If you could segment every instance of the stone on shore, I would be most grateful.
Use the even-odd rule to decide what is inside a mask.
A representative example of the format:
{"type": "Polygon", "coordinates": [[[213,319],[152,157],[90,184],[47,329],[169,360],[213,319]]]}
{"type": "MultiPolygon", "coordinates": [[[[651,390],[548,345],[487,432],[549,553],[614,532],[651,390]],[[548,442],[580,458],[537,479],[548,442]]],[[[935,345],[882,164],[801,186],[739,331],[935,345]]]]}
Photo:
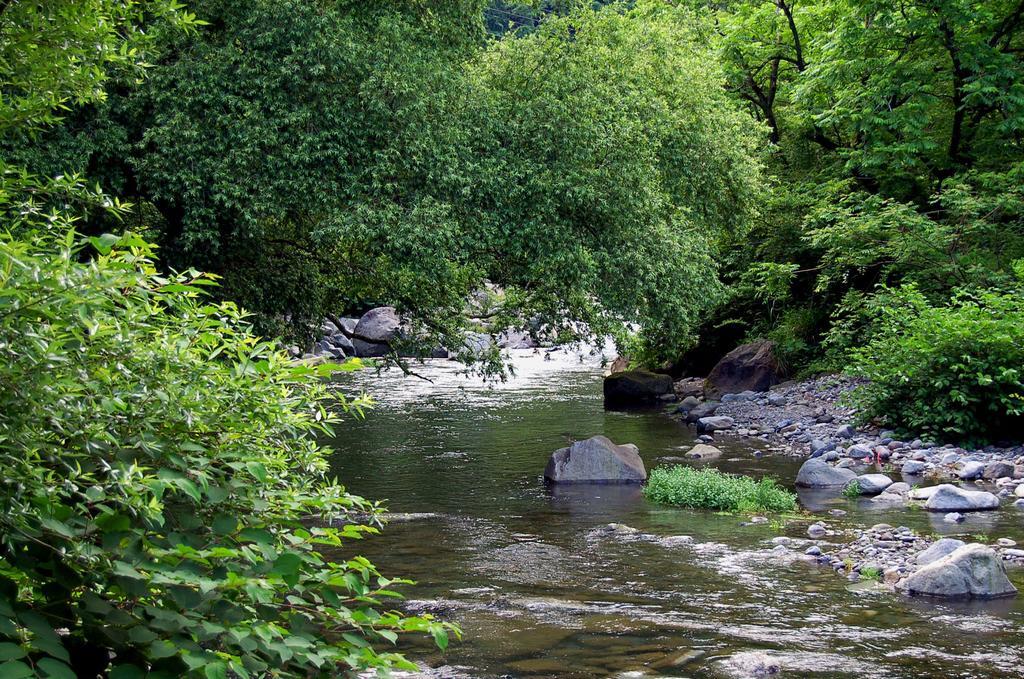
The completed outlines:
{"type": "Polygon", "coordinates": [[[400,322],[394,307],[379,307],[367,311],[360,319],[352,332],[352,340],[356,353],[360,357],[378,357],[386,355],[390,350],[390,342],[399,335],[400,322]]]}
{"type": "Polygon", "coordinates": [[[1014,473],[1014,465],[1001,461],[997,461],[985,465],[982,475],[982,479],[993,481],[1003,477],[1012,477],[1014,473]]]}
{"type": "Polygon", "coordinates": [[[903,464],[901,470],[902,474],[910,476],[919,475],[925,472],[928,466],[925,462],[913,460],[909,460],[903,464]]]}
{"type": "Polygon", "coordinates": [[[926,510],[940,512],[954,512],[991,510],[999,508],[999,500],[995,495],[986,491],[970,491],[948,484],[938,485],[924,504],[926,510]]]}
{"type": "Polygon", "coordinates": [[[735,423],[732,417],[725,416],[701,417],[697,422],[699,430],[712,432],[722,430],[732,429],[735,423]]]}
{"type": "Polygon", "coordinates": [[[984,472],[985,468],[985,463],[974,461],[966,461],[957,472],[957,476],[964,480],[974,480],[980,478],[984,472]]]}
{"type": "Polygon", "coordinates": [[[544,473],[546,479],[554,483],[642,483],[647,477],[646,470],[635,445],[629,444],[617,445],[604,436],[596,436],[585,440],[574,442],[571,446],[557,450],[551,456],[544,473]]]}
{"type": "Polygon", "coordinates": [[[603,389],[605,403],[613,405],[639,405],[659,401],[663,396],[673,393],[673,381],[669,375],[655,373],[645,370],[629,370],[611,374],[604,378],[603,389]]]}
{"type": "Polygon", "coordinates": [[[929,564],[940,559],[944,558],[966,544],[961,540],[953,538],[941,538],[925,550],[916,556],[916,563],[921,566],[929,564]]]}
{"type": "Polygon", "coordinates": [[[922,567],[907,578],[905,587],[908,594],[949,598],[971,598],[988,599],[1014,596],[1018,592],[1007,577],[1001,558],[992,548],[979,544],[969,544],[960,547],[948,555],[922,567]]]}
{"type": "Polygon", "coordinates": [[[775,356],[775,342],[760,340],[747,344],[741,345],[724,356],[714,367],[709,374],[706,383],[706,393],[711,397],[718,397],[726,393],[737,393],[748,391],[763,392],[780,381],[780,366],[775,356]]]}
{"type": "Polygon", "coordinates": [[[801,467],[797,476],[796,485],[804,487],[843,487],[857,478],[857,474],[849,469],[834,467],[819,458],[813,458],[807,460],[801,467]]]}

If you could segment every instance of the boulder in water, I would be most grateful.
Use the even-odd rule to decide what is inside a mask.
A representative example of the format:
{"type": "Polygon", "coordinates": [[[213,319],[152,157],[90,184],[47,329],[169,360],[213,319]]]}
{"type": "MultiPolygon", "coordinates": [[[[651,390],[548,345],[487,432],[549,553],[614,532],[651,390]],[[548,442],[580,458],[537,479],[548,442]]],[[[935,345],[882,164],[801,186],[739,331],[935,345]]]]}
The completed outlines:
{"type": "Polygon", "coordinates": [[[941,538],[925,550],[917,555],[915,560],[918,565],[926,565],[945,557],[966,544],[961,540],[953,538],[941,538]]]}
{"type": "Polygon", "coordinates": [[[971,598],[988,599],[1014,596],[1018,592],[1007,577],[1001,558],[993,549],[981,544],[966,544],[945,556],[922,567],[908,577],[905,583],[906,590],[909,594],[948,598],[971,598]]]}
{"type": "Polygon", "coordinates": [[[938,485],[924,504],[926,510],[940,512],[954,512],[992,510],[999,508],[999,500],[994,494],[984,491],[970,491],[948,484],[938,485]]]}
{"type": "Polygon", "coordinates": [[[894,483],[886,474],[875,474],[865,474],[857,477],[857,481],[860,494],[865,495],[876,495],[881,493],[894,483]]]}
{"type": "Polygon", "coordinates": [[[673,381],[669,375],[655,373],[645,370],[629,370],[612,374],[604,378],[603,391],[606,405],[638,405],[658,401],[664,396],[673,393],[673,381]]]}
{"type": "Polygon", "coordinates": [[[697,444],[686,453],[686,457],[691,459],[706,460],[719,458],[722,454],[722,451],[713,446],[705,444],[697,444]]]}
{"type": "Polygon", "coordinates": [[[544,473],[545,479],[553,483],[642,483],[647,477],[646,471],[635,444],[616,445],[604,436],[596,436],[585,440],[574,442],[571,446],[557,450],[551,456],[544,473]]]}
{"type": "Polygon", "coordinates": [[[857,474],[850,469],[834,467],[820,458],[810,458],[802,465],[798,473],[796,481],[797,486],[813,488],[838,487],[845,486],[857,478],[857,474]]]}

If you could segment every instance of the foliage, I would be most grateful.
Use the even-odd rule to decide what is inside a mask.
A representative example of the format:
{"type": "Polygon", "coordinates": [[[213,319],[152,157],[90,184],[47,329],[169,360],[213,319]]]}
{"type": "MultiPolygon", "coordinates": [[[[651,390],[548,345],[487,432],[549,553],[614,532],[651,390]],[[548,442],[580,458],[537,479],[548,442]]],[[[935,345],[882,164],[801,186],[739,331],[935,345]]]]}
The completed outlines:
{"type": "Polygon", "coordinates": [[[854,371],[871,381],[856,394],[863,416],[877,418],[903,433],[926,434],[942,440],[977,442],[1019,434],[1024,423],[1024,295],[1018,286],[1004,291],[961,292],[947,305],[933,305],[913,286],[898,291],[906,303],[881,309],[880,332],[869,344],[854,351],[854,371]]]}
{"type": "Polygon", "coordinates": [[[855,479],[842,488],[842,495],[853,500],[859,498],[861,494],[860,489],[860,484],[855,479]]]}
{"type": "MultiPolygon", "coordinates": [[[[313,440],[338,418],[313,369],[292,366],[274,345],[251,335],[235,305],[209,303],[202,291],[212,280],[197,273],[158,275],[149,246],[131,234],[80,241],[69,231],[65,237],[0,238],[0,468],[7,482],[0,490],[0,633],[4,655],[3,676],[93,676],[110,671],[112,676],[258,676],[272,669],[277,676],[335,676],[339,668],[410,666],[396,654],[380,651],[405,631],[430,632],[443,647],[448,628],[427,618],[408,618],[382,607],[394,585],[362,557],[351,556],[346,542],[376,531],[353,518],[376,509],[326,477],[326,451],[313,440]]],[[[366,402],[340,400],[341,411],[362,408],[366,402]]]]}
{"type": "Polygon", "coordinates": [[[645,497],[654,502],[692,508],[747,512],[764,511],[781,512],[794,510],[796,506],[796,495],[778,486],[774,479],[766,478],[755,480],[749,477],[726,474],[715,469],[698,469],[680,466],[655,468],[651,473],[644,491],[645,497]]]}
{"type": "Polygon", "coordinates": [[[775,179],[771,197],[747,236],[731,242],[725,256],[726,303],[706,323],[700,335],[714,343],[723,320],[740,321],[748,337],[769,336],[787,348],[795,368],[833,369],[846,363],[829,328],[845,334],[851,323],[844,310],[855,304],[858,313],[883,303],[867,301],[881,285],[916,284],[935,305],[948,301],[956,289],[1000,288],[1008,283],[1011,262],[1024,254],[1020,196],[1022,151],[1019,131],[1024,125],[1021,82],[1024,15],[1014,0],[910,0],[893,4],[871,0],[831,0],[814,4],[797,0],[733,0],[723,3],[693,2],[715,16],[717,31],[712,35],[731,93],[769,127],[769,142],[776,146],[770,169],[775,179]]]}
{"type": "Polygon", "coordinates": [[[0,135],[12,129],[34,129],[59,120],[60,111],[67,111],[74,105],[101,100],[106,96],[104,86],[110,69],[137,71],[145,61],[152,38],[143,27],[143,17],[158,18],[166,25],[188,29],[197,26],[197,19],[176,0],[49,0],[45,2],[22,2],[9,0],[0,4],[0,62],[3,75],[3,96],[0,100],[0,135]]]}
{"type": "MultiPolygon", "coordinates": [[[[125,187],[135,202],[154,207],[162,258],[168,265],[200,267],[223,276],[221,294],[254,311],[259,331],[304,335],[325,315],[391,303],[413,319],[425,348],[440,342],[453,347],[463,344],[465,299],[489,281],[507,290],[503,313],[494,323],[574,335],[621,333],[623,320],[641,327],[648,352],[670,354],[693,341],[693,328],[719,293],[714,261],[717,245],[726,232],[741,233],[756,211],[761,184],[756,153],[756,125],[728,99],[703,38],[704,25],[689,12],[654,2],[559,10],[527,35],[486,42],[482,25],[482,3],[311,3],[304,0],[260,0],[250,3],[203,0],[194,9],[210,25],[189,38],[168,40],[142,88],[111,92],[106,106],[81,111],[76,126],[87,131],[75,144],[71,125],[53,133],[75,168],[100,167],[105,187],[125,187]]],[[[54,167],[43,148],[29,164],[54,167]]]]}

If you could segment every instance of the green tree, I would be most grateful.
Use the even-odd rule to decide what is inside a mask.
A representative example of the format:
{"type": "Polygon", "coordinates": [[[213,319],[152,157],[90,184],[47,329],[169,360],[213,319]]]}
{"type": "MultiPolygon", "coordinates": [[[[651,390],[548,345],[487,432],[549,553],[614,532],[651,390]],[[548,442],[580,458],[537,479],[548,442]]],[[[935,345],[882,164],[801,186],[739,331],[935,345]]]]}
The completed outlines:
{"type": "MultiPolygon", "coordinates": [[[[252,335],[245,315],[232,303],[212,303],[205,293],[213,279],[190,270],[177,275],[157,272],[151,246],[131,233],[82,239],[73,231],[76,221],[100,211],[122,219],[130,209],[75,176],[41,177],[9,162],[5,154],[0,206],[0,473],[6,481],[0,487],[0,677],[247,677],[272,671],[283,676],[335,676],[342,670],[412,665],[388,649],[405,632],[426,632],[444,647],[450,628],[426,618],[405,617],[383,606],[394,584],[348,547],[348,541],[374,532],[376,506],[350,494],[326,475],[326,451],[315,442],[345,410],[365,407],[365,400],[342,401],[336,411],[315,370],[291,365],[276,345],[252,335]]],[[[150,34],[140,22],[152,17],[163,30],[193,27],[196,21],[174,2],[13,2],[0,2],[0,26],[5,38],[0,74],[4,89],[0,135],[5,143],[43,132],[69,104],[101,100],[108,69],[138,72],[150,34]]]]}
{"type": "Polygon", "coordinates": [[[197,11],[211,26],[182,43],[171,41],[141,91],[112,97],[105,109],[86,113],[89,149],[82,162],[110,170],[126,143],[135,145],[134,161],[108,183],[126,187],[139,203],[155,206],[162,258],[174,266],[197,266],[223,276],[222,294],[257,312],[260,330],[267,333],[306,332],[328,312],[388,302],[414,318],[417,337],[458,348],[462,342],[465,300],[487,280],[507,288],[499,323],[535,327],[541,322],[568,334],[603,334],[628,322],[642,326],[647,349],[667,355],[693,340],[692,326],[718,292],[713,259],[722,233],[743,231],[755,209],[760,184],[755,127],[722,92],[723,75],[709,64],[700,22],[689,13],[652,3],[579,9],[549,18],[532,34],[485,42],[480,3],[338,3],[274,0],[240,4],[208,0],[197,11]]]}

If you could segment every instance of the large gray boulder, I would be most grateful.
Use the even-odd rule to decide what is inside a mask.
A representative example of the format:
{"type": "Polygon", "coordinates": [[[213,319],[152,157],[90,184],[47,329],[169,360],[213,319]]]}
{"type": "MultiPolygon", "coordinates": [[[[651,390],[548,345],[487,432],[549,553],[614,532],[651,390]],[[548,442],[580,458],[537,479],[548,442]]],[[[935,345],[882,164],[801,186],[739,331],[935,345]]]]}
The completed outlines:
{"type": "Polygon", "coordinates": [[[645,467],[639,455],[637,447],[632,444],[617,445],[604,436],[596,436],[585,440],[574,442],[571,446],[557,450],[551,455],[544,473],[545,479],[554,483],[642,483],[647,477],[645,467]]]}
{"type": "Polygon", "coordinates": [[[909,594],[949,598],[971,598],[988,599],[1014,596],[1018,592],[1007,577],[1001,558],[992,548],[979,544],[966,544],[946,556],[924,566],[909,576],[904,584],[909,594]]]}
{"type": "Polygon", "coordinates": [[[940,512],[954,512],[991,510],[999,508],[999,500],[994,494],[984,491],[974,491],[966,490],[950,484],[938,485],[924,504],[926,510],[940,512]]]}
{"type": "Polygon", "coordinates": [[[352,340],[357,356],[362,357],[378,357],[386,355],[390,350],[390,342],[399,336],[400,322],[394,307],[379,307],[370,310],[361,317],[352,334],[352,340]]]}
{"type": "Polygon", "coordinates": [[[876,495],[885,491],[893,482],[887,475],[877,474],[865,474],[857,477],[858,488],[861,495],[876,495]]]}
{"type": "Polygon", "coordinates": [[[780,365],[775,355],[775,343],[767,340],[759,340],[738,347],[727,354],[716,364],[709,374],[706,381],[706,392],[709,397],[719,397],[723,394],[748,391],[763,392],[781,381],[781,372],[780,365]]]}
{"type": "Polygon", "coordinates": [[[820,458],[810,458],[802,465],[798,473],[796,481],[797,486],[812,488],[844,487],[857,478],[857,474],[850,469],[834,467],[820,458]]]}
{"type": "Polygon", "coordinates": [[[612,374],[604,378],[603,389],[605,403],[609,405],[638,405],[658,401],[664,396],[673,393],[673,381],[669,375],[655,373],[645,370],[629,370],[612,374]]]}
{"type": "Polygon", "coordinates": [[[916,557],[916,563],[923,566],[934,562],[947,556],[966,544],[961,540],[953,538],[941,538],[925,550],[919,553],[916,557]]]}

